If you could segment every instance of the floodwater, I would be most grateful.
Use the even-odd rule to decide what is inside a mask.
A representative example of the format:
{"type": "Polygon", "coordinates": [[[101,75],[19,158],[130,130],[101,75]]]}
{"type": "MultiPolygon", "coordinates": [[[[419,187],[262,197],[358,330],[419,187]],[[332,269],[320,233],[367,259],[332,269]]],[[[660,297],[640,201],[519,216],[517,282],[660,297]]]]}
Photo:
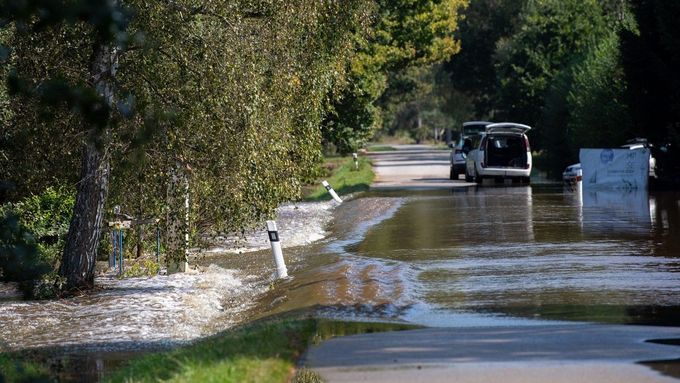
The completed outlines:
{"type": "MultiPolygon", "coordinates": [[[[272,260],[268,249],[244,254],[208,253],[197,259],[204,271],[197,274],[123,280],[100,278],[101,291],[73,299],[50,302],[0,301],[0,349],[60,347],[59,354],[68,354],[81,375],[63,374],[64,380],[91,381],[140,350],[161,349],[215,333],[250,319],[293,311],[310,310],[319,315],[347,319],[404,321],[431,326],[528,325],[577,321],[680,326],[680,193],[621,192],[617,193],[579,193],[556,186],[474,186],[435,191],[370,192],[335,207],[327,239],[304,246],[283,249],[291,279],[274,282],[272,260]]],[[[329,213],[325,206],[318,216],[329,213]]],[[[281,239],[285,246],[286,236],[282,230],[281,239]]],[[[303,237],[300,232],[289,235],[303,237]]]]}
{"type": "Polygon", "coordinates": [[[680,193],[617,192],[579,193],[552,186],[494,187],[485,186],[430,192],[375,193],[344,203],[336,212],[333,231],[335,237],[299,256],[309,260],[291,281],[268,293],[272,312],[283,312],[302,307],[314,307],[321,313],[333,316],[403,320],[430,326],[472,326],[506,324],[528,325],[556,321],[588,321],[629,324],[680,325],[680,193]]]}
{"type": "Polygon", "coordinates": [[[254,305],[253,300],[267,289],[267,283],[260,278],[234,270],[228,270],[212,265],[201,273],[124,279],[106,276],[97,279],[98,290],[74,298],[46,301],[23,301],[15,299],[0,301],[0,351],[22,352],[26,357],[44,362],[60,381],[90,382],[98,380],[108,371],[141,353],[167,349],[230,327],[243,320],[243,314],[254,305]]]}

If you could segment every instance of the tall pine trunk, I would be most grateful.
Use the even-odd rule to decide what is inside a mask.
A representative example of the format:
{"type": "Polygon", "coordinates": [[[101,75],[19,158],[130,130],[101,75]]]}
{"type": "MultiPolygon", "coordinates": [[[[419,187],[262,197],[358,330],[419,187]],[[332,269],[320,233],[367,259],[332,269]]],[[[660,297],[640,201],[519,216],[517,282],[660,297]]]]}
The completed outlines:
{"type": "MultiPolygon", "coordinates": [[[[109,182],[109,162],[107,149],[109,132],[109,121],[101,121],[96,124],[85,122],[88,139],[83,148],[81,178],[77,187],[76,201],[59,272],[66,280],[66,288],[70,290],[93,287],[97,250],[100,239],[109,182]]],[[[100,42],[95,47],[92,58],[90,72],[93,86],[107,108],[111,108],[114,102],[113,91],[113,81],[117,65],[117,48],[111,43],[100,42]]]]}

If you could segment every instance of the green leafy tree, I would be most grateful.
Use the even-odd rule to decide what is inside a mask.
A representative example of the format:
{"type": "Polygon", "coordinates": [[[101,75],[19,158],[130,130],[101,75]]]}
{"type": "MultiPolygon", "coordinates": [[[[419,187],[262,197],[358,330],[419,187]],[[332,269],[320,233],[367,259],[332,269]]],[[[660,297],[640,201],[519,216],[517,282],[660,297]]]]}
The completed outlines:
{"type": "Polygon", "coordinates": [[[461,42],[461,51],[446,62],[444,69],[449,75],[451,79],[453,92],[461,92],[472,100],[474,107],[474,111],[464,119],[485,119],[492,118],[498,105],[498,80],[494,59],[497,45],[503,45],[507,39],[515,33],[519,22],[519,17],[526,1],[498,0],[478,0],[472,2],[462,13],[462,18],[457,34],[461,42]]]}
{"type": "Polygon", "coordinates": [[[620,43],[617,31],[612,31],[609,35],[590,48],[584,55],[556,77],[548,93],[540,124],[543,129],[543,143],[547,151],[545,157],[547,168],[557,176],[568,165],[578,161],[579,148],[588,147],[605,147],[619,145],[633,135],[629,108],[625,100],[627,84],[620,58],[620,43]]]}
{"type": "Polygon", "coordinates": [[[632,120],[625,99],[627,84],[623,68],[620,63],[620,43],[617,33],[613,32],[590,50],[583,61],[572,69],[573,83],[568,95],[567,100],[571,114],[567,131],[570,136],[574,151],[582,147],[605,147],[617,143],[622,143],[633,134],[632,129],[632,120]]]}
{"type": "Polygon", "coordinates": [[[459,51],[460,47],[459,41],[453,37],[458,24],[459,10],[467,5],[467,0],[395,1],[387,1],[381,0],[376,2],[376,13],[375,24],[367,38],[354,38],[356,48],[359,52],[351,63],[347,88],[335,96],[334,111],[326,121],[324,137],[326,141],[337,145],[341,152],[354,150],[372,136],[381,123],[389,124],[381,118],[381,111],[388,107],[384,100],[391,100],[384,93],[392,86],[399,88],[399,72],[415,66],[426,66],[446,60],[459,51]]]}
{"type": "Polygon", "coordinates": [[[470,100],[463,95],[452,91],[452,87],[448,73],[443,70],[441,64],[426,66],[417,66],[401,72],[392,81],[392,85],[385,93],[384,110],[385,122],[389,127],[388,134],[406,134],[418,143],[430,138],[444,141],[446,129],[460,125],[465,117],[471,113],[470,100]]]}
{"type": "Polygon", "coordinates": [[[677,91],[680,87],[680,37],[680,31],[677,27],[677,19],[680,14],[680,3],[672,1],[642,0],[632,2],[632,12],[639,29],[635,31],[626,30],[622,31],[622,60],[628,84],[626,101],[630,106],[636,134],[658,143],[672,143],[676,148],[680,147],[680,96],[677,91]]]}
{"type": "Polygon", "coordinates": [[[10,199],[35,193],[59,181],[78,186],[73,218],[61,264],[61,273],[69,279],[67,287],[87,287],[93,283],[93,268],[104,216],[116,203],[137,217],[165,217],[166,239],[174,244],[168,258],[178,261],[185,256],[184,230],[198,234],[241,229],[270,214],[281,201],[298,197],[301,183],[310,178],[320,158],[320,122],[326,111],[329,90],[342,79],[355,47],[350,42],[352,34],[366,26],[372,14],[369,2],[246,1],[205,3],[200,1],[152,2],[130,0],[124,4],[136,17],[127,20],[121,7],[89,7],[83,2],[72,3],[81,10],[72,14],[70,10],[46,24],[35,14],[53,14],[52,3],[33,3],[25,10],[13,10],[10,65],[16,68],[9,81],[14,95],[10,102],[13,115],[0,142],[5,158],[0,158],[1,178],[13,181],[17,186],[10,199]],[[123,22],[104,35],[88,15],[96,10],[104,15],[93,20],[108,20],[109,13],[123,22]],[[183,221],[188,213],[190,226],[178,228],[174,223],[183,221]],[[192,197],[190,209],[184,208],[184,195],[192,197]],[[73,142],[83,145],[83,151],[73,150],[73,142]],[[38,160],[30,170],[25,164],[38,160]]]}
{"type": "MultiPolygon", "coordinates": [[[[17,49],[15,58],[10,60],[18,70],[9,74],[9,90],[28,103],[39,107],[70,109],[78,114],[77,130],[82,137],[80,176],[74,210],[59,272],[66,278],[68,288],[92,286],[97,249],[101,232],[101,226],[108,189],[109,166],[107,141],[112,123],[111,116],[115,106],[113,83],[117,64],[117,57],[127,36],[124,31],[128,22],[123,9],[117,1],[60,4],[49,2],[21,2],[7,1],[2,4],[2,14],[9,18],[2,25],[14,27],[14,38],[11,45],[18,47],[31,45],[37,34],[57,33],[56,39],[61,38],[70,41],[69,37],[60,35],[61,26],[67,26],[64,30],[72,33],[79,28],[86,33],[85,45],[91,54],[87,60],[85,68],[74,68],[78,74],[73,77],[78,81],[71,83],[53,72],[53,68],[42,66],[28,67],[21,64],[23,49],[17,49]]],[[[33,54],[45,57],[50,51],[31,50],[33,54]]],[[[14,105],[22,105],[20,101],[14,105]]]]}
{"type": "Polygon", "coordinates": [[[620,42],[619,34],[623,31],[635,31],[635,24],[631,19],[629,10],[623,2],[599,2],[601,22],[605,27],[603,33],[571,56],[568,63],[556,74],[545,92],[545,102],[540,112],[540,117],[537,123],[541,130],[539,138],[545,153],[543,166],[549,170],[553,175],[558,176],[566,165],[577,162],[579,149],[583,147],[614,146],[619,145],[632,135],[632,123],[625,97],[627,82],[621,63],[620,42]]]}
{"type": "MultiPolygon", "coordinates": [[[[601,7],[597,0],[528,0],[523,10],[519,22],[521,26],[511,38],[499,45],[496,52],[497,72],[500,82],[500,96],[499,105],[502,109],[499,118],[535,125],[539,123],[547,94],[555,78],[602,38],[604,37],[609,29],[601,7]]],[[[540,135],[541,128],[537,126],[532,135],[534,146],[541,148],[540,135]]]]}

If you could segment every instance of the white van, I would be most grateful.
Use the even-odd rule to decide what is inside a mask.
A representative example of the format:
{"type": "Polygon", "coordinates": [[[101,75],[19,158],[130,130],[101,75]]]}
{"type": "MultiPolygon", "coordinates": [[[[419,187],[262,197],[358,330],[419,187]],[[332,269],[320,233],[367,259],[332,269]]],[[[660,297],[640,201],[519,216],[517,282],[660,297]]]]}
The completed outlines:
{"type": "Polygon", "coordinates": [[[463,123],[459,139],[457,145],[451,146],[450,167],[450,180],[457,180],[460,174],[464,174],[465,171],[466,155],[463,151],[463,145],[469,138],[482,132],[483,132],[486,126],[493,123],[485,121],[471,121],[463,123]]]}
{"type": "Polygon", "coordinates": [[[467,155],[466,161],[465,176],[466,181],[481,183],[484,178],[509,179],[529,184],[532,165],[532,159],[529,142],[526,132],[532,128],[522,124],[505,122],[487,125],[484,132],[472,138],[468,145],[462,149],[467,155]]]}

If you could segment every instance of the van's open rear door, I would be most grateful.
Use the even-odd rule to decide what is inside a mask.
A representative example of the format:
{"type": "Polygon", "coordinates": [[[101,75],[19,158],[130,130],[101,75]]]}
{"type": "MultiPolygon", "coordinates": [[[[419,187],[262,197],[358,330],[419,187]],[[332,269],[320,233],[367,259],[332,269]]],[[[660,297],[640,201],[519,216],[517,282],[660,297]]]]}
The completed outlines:
{"type": "Polygon", "coordinates": [[[527,125],[515,123],[504,122],[502,123],[496,123],[487,125],[485,129],[487,133],[490,133],[506,131],[516,132],[526,134],[527,131],[531,130],[531,127],[527,125]]]}

